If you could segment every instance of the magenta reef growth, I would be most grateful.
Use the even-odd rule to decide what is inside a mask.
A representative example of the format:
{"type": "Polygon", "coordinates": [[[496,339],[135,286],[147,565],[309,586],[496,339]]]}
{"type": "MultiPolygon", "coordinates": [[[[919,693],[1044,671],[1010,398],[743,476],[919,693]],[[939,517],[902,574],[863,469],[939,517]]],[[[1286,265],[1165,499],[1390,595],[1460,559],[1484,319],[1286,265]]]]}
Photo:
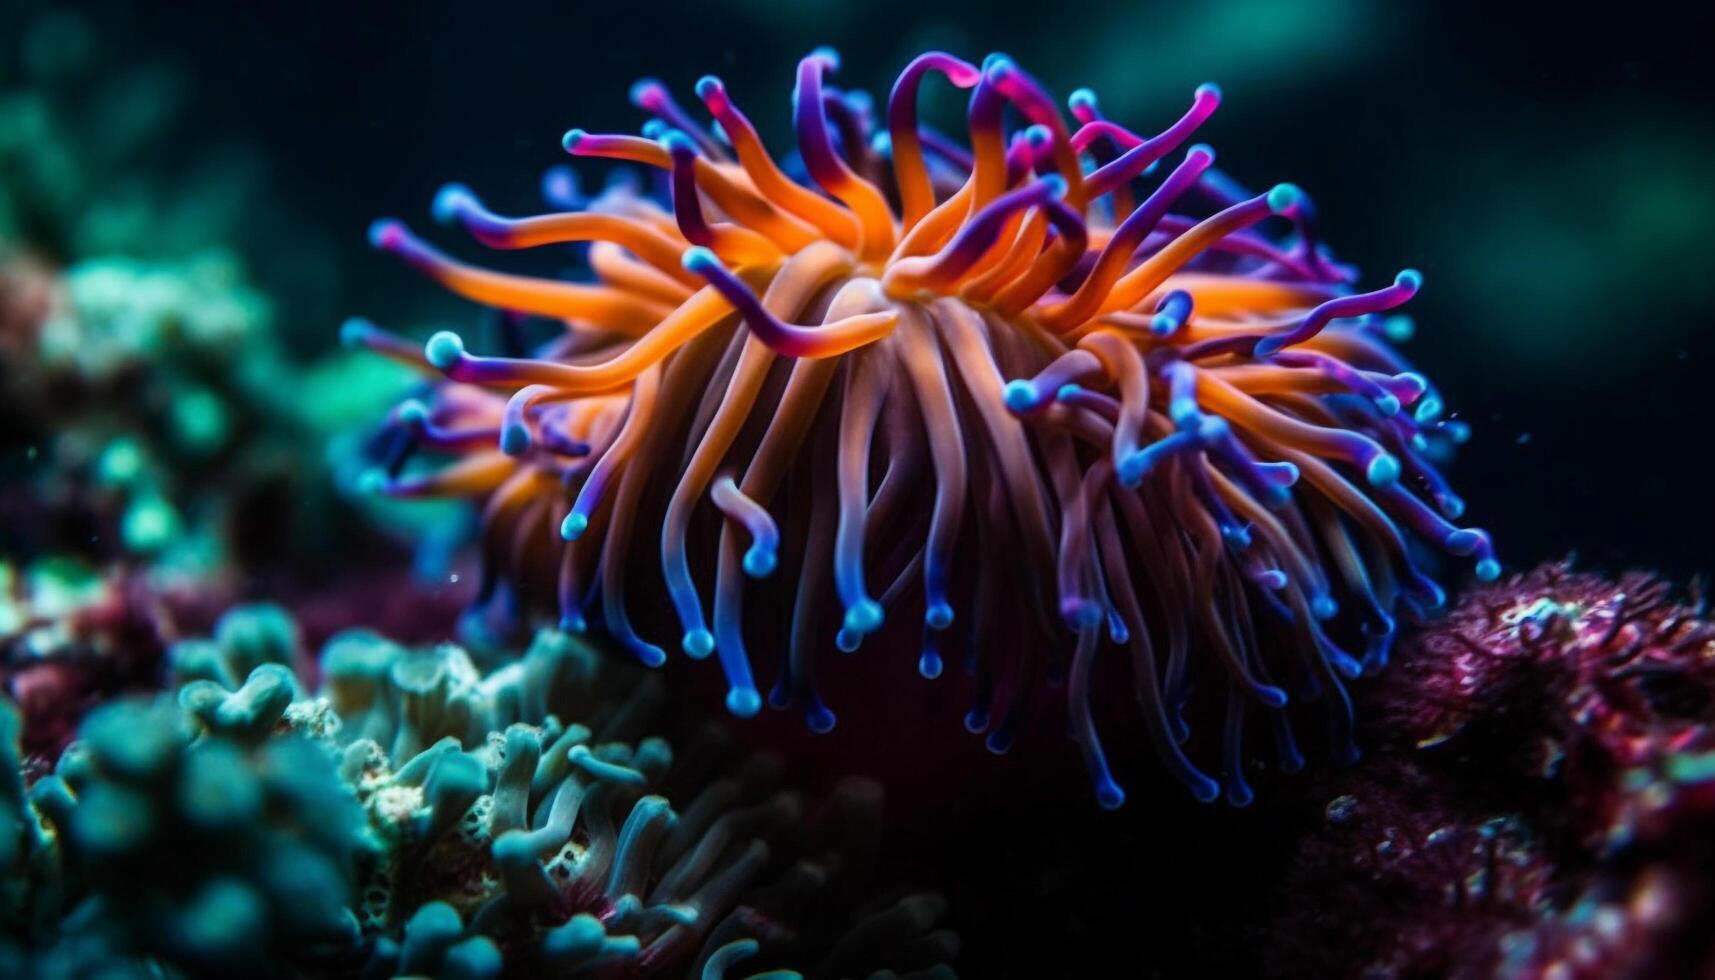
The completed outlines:
{"type": "Polygon", "coordinates": [[[498,272],[449,256],[393,219],[375,223],[371,240],[455,293],[506,313],[564,324],[548,343],[529,351],[512,331],[499,350],[473,350],[459,334],[439,332],[422,348],[357,319],[345,337],[417,367],[440,383],[392,413],[374,488],[399,497],[455,495],[481,500],[487,601],[576,630],[595,627],[649,666],[682,655],[719,660],[734,715],[792,706],[819,732],[862,706],[817,685],[817,664],[837,652],[912,661],[926,682],[961,686],[967,727],[1004,752],[1034,700],[1057,688],[1102,806],[1124,802],[1096,724],[1098,694],[1130,689],[1157,754],[1197,799],[1247,803],[1245,721],[1263,718],[1283,769],[1303,763],[1288,717],[1305,700],[1327,713],[1335,754],[1355,754],[1346,682],[1385,663],[1400,609],[1439,606],[1444,593],[1420,563],[1419,544],[1471,560],[1480,579],[1500,573],[1486,532],[1456,525],[1464,507],[1434,463],[1468,432],[1387,341],[1422,278],[1409,269],[1370,289],[1316,237],[1311,200],[1291,183],[1252,193],[1213,167],[1214,151],[1190,139],[1222,100],[1216,86],[1199,86],[1181,117],[1146,135],[1104,117],[1090,91],[1073,92],[1064,110],[1012,59],[923,54],[904,68],[884,105],[831,83],[839,59],[820,49],[800,62],[791,101],[796,157],[776,158],[717,77],[696,83],[703,121],[652,80],[636,84],[631,100],[649,116],[640,135],[565,134],[568,154],[643,166],[658,190],[622,180],[584,200],[562,178],[545,184],[554,214],[501,217],[461,184],[437,194],[433,216],[499,251],[588,242],[588,282],[498,272]],[[970,93],[963,140],[931,130],[919,119],[919,88],[931,77],[970,93]],[[1216,749],[1190,734],[1207,717],[1216,749]]]}

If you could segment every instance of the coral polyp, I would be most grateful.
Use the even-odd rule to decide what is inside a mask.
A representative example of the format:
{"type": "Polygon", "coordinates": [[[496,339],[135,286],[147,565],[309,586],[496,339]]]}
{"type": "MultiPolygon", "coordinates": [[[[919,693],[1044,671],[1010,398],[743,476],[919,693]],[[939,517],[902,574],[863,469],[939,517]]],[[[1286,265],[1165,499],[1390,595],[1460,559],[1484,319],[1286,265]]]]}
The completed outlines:
{"type": "Polygon", "coordinates": [[[641,165],[661,177],[656,196],[621,180],[587,201],[561,178],[544,186],[563,212],[509,219],[457,184],[435,197],[434,215],[499,250],[588,242],[589,283],[502,273],[450,258],[392,219],[375,223],[371,240],[457,294],[507,314],[503,350],[477,353],[448,331],[421,348],[359,319],[345,336],[445,379],[429,399],[406,402],[390,417],[374,487],[395,496],[456,495],[482,499],[485,600],[577,630],[595,625],[646,664],[663,664],[668,646],[720,662],[733,714],[760,711],[759,663],[773,670],[765,700],[801,711],[812,730],[831,729],[838,695],[817,687],[817,660],[831,650],[906,649],[924,678],[940,678],[949,658],[971,675],[966,726],[999,752],[1012,743],[1036,694],[1062,679],[1070,726],[1105,807],[1124,802],[1097,731],[1093,693],[1131,688],[1158,754],[1198,799],[1247,802],[1245,716],[1267,717],[1283,768],[1302,764],[1287,717],[1289,698],[1325,702],[1336,755],[1354,753],[1346,681],[1385,662],[1400,606],[1435,607],[1444,595],[1414,551],[1419,541],[1472,560],[1481,579],[1499,574],[1487,534],[1455,525],[1463,509],[1435,465],[1468,430],[1387,342],[1422,278],[1410,269],[1371,291],[1315,237],[1311,200],[1290,183],[1253,194],[1213,167],[1213,150],[1187,142],[1222,99],[1208,84],[1167,128],[1147,137],[1104,117],[1089,91],[1073,93],[1065,113],[1014,61],[996,54],[979,66],[939,52],[921,55],[900,74],[878,124],[870,97],[829,84],[838,59],[821,49],[799,63],[792,101],[797,156],[780,164],[718,78],[696,84],[707,126],[652,80],[634,86],[632,100],[651,116],[641,136],[567,132],[569,154],[641,165]],[[918,89],[932,75],[969,92],[966,143],[921,124],[918,89]],[[1188,755],[1189,721],[1213,713],[1220,731],[1219,781],[1188,755]],[[527,316],[564,322],[564,330],[532,352],[516,326],[527,316]],[[664,588],[671,612],[646,618],[631,608],[664,588]]]}
{"type": "Polygon", "coordinates": [[[289,666],[301,653],[298,626],[281,608],[263,605],[228,610],[212,638],[175,643],[168,672],[172,693],[113,700],[91,713],[48,773],[23,758],[24,718],[0,697],[0,875],[0,975],[53,978],[94,976],[491,977],[506,976],[949,977],[959,937],[939,925],[948,904],[939,895],[878,885],[883,789],[867,779],[844,779],[827,792],[800,792],[772,756],[740,754],[718,730],[702,733],[682,755],[648,731],[660,722],[661,680],[546,629],[517,657],[486,673],[454,644],[414,650],[362,629],[333,636],[314,662],[319,686],[310,690],[289,666]]]}

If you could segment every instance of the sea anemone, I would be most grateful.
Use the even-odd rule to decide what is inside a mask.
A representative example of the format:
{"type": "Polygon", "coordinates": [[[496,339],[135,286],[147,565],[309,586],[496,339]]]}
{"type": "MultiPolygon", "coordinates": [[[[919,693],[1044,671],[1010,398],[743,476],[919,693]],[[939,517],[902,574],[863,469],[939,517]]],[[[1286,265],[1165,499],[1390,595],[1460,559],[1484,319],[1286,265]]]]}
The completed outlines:
{"type": "Polygon", "coordinates": [[[782,169],[718,78],[703,77],[695,91],[714,123],[702,126],[655,81],[639,82],[631,98],[652,116],[641,136],[566,133],[566,151],[659,170],[667,207],[622,181],[590,200],[559,172],[543,188],[564,212],[518,219],[496,215],[462,184],[438,193],[433,214],[498,250],[588,241],[593,283],[529,277],[483,269],[442,254],[395,220],[377,221],[370,238],[455,293],[504,312],[503,356],[473,352],[451,331],[418,346],[356,319],[344,337],[445,378],[429,399],[406,401],[389,419],[374,488],[397,496],[458,495],[483,499],[484,599],[579,630],[590,621],[647,665],[664,663],[666,637],[635,627],[626,589],[664,584],[686,655],[719,658],[733,714],[758,712],[757,660],[775,663],[769,703],[799,708],[814,731],[836,721],[816,681],[816,659],[830,647],[853,653],[888,622],[916,622],[921,640],[888,634],[934,680],[953,654],[973,677],[966,725],[997,752],[1011,745],[1035,691],[1063,679],[1070,725],[1104,807],[1124,802],[1095,726],[1092,691],[1130,683],[1159,756],[1198,799],[1246,802],[1244,716],[1269,718],[1283,769],[1302,764],[1286,715],[1289,693],[1327,703],[1335,755],[1355,754],[1345,681],[1385,662],[1398,610],[1441,603],[1412,538],[1473,559],[1480,579],[1499,574],[1487,534],[1453,525],[1464,508],[1434,466],[1469,431],[1387,343],[1410,325],[1392,315],[1422,284],[1412,269],[1367,293],[1314,235],[1310,200],[1290,183],[1252,195],[1215,169],[1208,146],[1180,148],[1220,102],[1218,88],[1199,86],[1185,115],[1148,138],[1103,117],[1088,90],[1069,98],[1070,120],[1014,61],[994,54],[980,67],[940,52],[920,55],[898,77],[877,128],[868,96],[829,85],[837,56],[821,49],[799,63],[792,103],[798,155],[782,169]],[[930,74],[968,91],[968,147],[919,124],[918,89],[930,74]],[[1219,783],[1186,755],[1190,719],[1212,712],[1222,733],[1219,783]],[[523,317],[563,321],[564,329],[533,353],[523,343],[523,317]],[[409,466],[417,450],[452,463],[409,466]]]}

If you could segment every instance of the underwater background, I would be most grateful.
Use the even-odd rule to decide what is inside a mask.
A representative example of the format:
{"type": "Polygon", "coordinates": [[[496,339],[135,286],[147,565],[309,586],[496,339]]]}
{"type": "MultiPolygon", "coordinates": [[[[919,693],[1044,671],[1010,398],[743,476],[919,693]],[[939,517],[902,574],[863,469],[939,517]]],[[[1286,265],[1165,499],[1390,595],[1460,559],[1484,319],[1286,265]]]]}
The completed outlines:
{"type": "Polygon", "coordinates": [[[534,188],[517,176],[562,162],[557,136],[568,126],[626,131],[634,113],[623,97],[633,78],[650,75],[683,89],[711,70],[759,109],[780,101],[797,57],[821,43],[840,47],[851,83],[879,91],[917,50],[1006,51],[1061,89],[1090,85],[1118,119],[1167,114],[1195,84],[1214,79],[1244,111],[1214,120],[1209,137],[1238,176],[1253,184],[1298,179],[1316,195],[1328,238],[1371,269],[1422,268],[1428,283],[1413,312],[1424,327],[1409,350],[1434,371],[1477,433],[1461,457],[1459,479],[1515,554],[1542,557],[1574,551],[1601,562],[1646,564],[1680,576],[1708,570],[1712,529],[1692,422],[1705,414],[1697,380],[1710,359],[1711,284],[1701,271],[1715,225],[1715,191],[1709,187],[1711,71],[1699,42],[1708,21],[1691,5],[1645,3],[1588,17],[1551,5],[1374,4],[1345,0],[1234,2],[1208,6],[1141,3],[1075,6],[1048,16],[1027,5],[760,3],[659,9],[648,16],[581,5],[476,14],[460,5],[370,4],[334,12],[311,5],[84,5],[101,75],[152,71],[115,113],[174,113],[173,135],[148,150],[148,167],[175,175],[242,164],[266,171],[253,196],[204,204],[233,211],[235,246],[281,308],[281,331],[296,351],[319,351],[343,317],[438,300],[363,240],[376,214],[416,215],[437,188],[453,178],[486,190],[502,210],[534,205],[534,188]]]}
{"type": "MultiPolygon", "coordinates": [[[[309,649],[346,626],[369,625],[412,645],[449,637],[475,577],[463,545],[473,518],[458,506],[380,504],[357,493],[362,438],[405,389],[403,373],[339,346],[339,324],[354,313],[386,321],[419,341],[440,327],[474,328],[481,315],[369,245],[365,229],[380,214],[428,225],[428,203],[449,179],[472,185],[502,214],[539,211],[538,174],[568,160],[558,141],[567,127],[633,133],[630,83],[648,75],[683,93],[715,71],[773,144],[787,138],[787,95],[797,60],[821,44],[840,49],[841,84],[881,94],[916,52],[1008,53],[1056,92],[1094,87],[1108,117],[1144,125],[1173,118],[1199,82],[1219,82],[1226,106],[1202,131],[1231,175],[1254,187],[1294,179],[1315,197],[1322,236],[1372,276],[1410,267],[1424,274],[1405,351],[1473,431],[1450,472],[1511,574],[1575,555],[1577,569],[1613,577],[1640,568],[1682,587],[1715,570],[1708,375],[1715,363],[1715,70],[1707,11],[1648,1],[1583,13],[1563,5],[1237,0],[1071,4],[790,0],[727,4],[415,4],[11,3],[0,14],[0,333],[7,419],[0,431],[0,551],[9,598],[0,631],[10,638],[111,588],[108,568],[150,569],[176,612],[170,640],[209,634],[232,603],[274,601],[292,609],[309,649]],[[56,281],[77,313],[39,327],[56,281]]],[[[1384,901],[1316,875],[1315,865],[1363,866],[1314,831],[1335,801],[1374,790],[1408,815],[1434,778],[1397,769],[1267,780],[1250,809],[1207,808],[1140,777],[1126,810],[1098,811],[1070,751],[1059,767],[1033,759],[1014,792],[988,787],[940,814],[930,787],[891,787],[880,879],[944,895],[960,976],[1442,975],[1451,964],[1400,954],[1385,970],[1329,951],[1352,936],[1293,917],[1318,900],[1330,917],[1422,926],[1415,950],[1511,915],[1438,894],[1425,870],[1384,901]]],[[[1516,800],[1483,797],[1446,805],[1486,835],[1481,866],[1494,878],[1516,800]]],[[[1444,682],[1406,670],[1372,696],[1365,730],[1409,716],[1420,701],[1400,684],[1444,682]]],[[[1583,868],[1597,860],[1558,840],[1517,860],[1583,868]]],[[[1506,754],[1509,729],[1474,727],[1472,754],[1506,754]]],[[[1528,909],[1574,908],[1576,886],[1562,885],[1528,909]]],[[[1698,613],[1643,611],[1666,636],[1698,613]]],[[[1675,901],[1715,910],[1708,876],[1675,901]]],[[[1591,609],[1622,587],[1578,580],[1591,609]]],[[[1442,624],[1416,643],[1431,654],[1458,628],[1442,624]]],[[[926,117],[957,120],[957,101],[927,102],[926,117]]],[[[1715,869],[1705,846],[1669,861],[1715,869]]],[[[527,256],[518,267],[553,275],[556,261],[527,256]]],[[[32,651],[8,639],[9,672],[32,651]]],[[[1691,667],[1703,692],[1715,653],[1691,667]]]]}

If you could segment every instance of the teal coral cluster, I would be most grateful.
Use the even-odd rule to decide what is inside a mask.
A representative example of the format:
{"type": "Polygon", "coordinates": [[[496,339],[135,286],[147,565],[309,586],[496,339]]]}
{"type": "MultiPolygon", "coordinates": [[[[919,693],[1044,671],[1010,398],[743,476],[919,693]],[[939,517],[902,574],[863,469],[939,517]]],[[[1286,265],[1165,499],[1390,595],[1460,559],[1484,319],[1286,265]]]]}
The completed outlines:
{"type": "Polygon", "coordinates": [[[42,500],[80,500],[110,520],[112,540],[76,541],[85,551],[143,558],[165,571],[204,575],[253,556],[241,552],[247,516],[273,497],[287,504],[292,523],[319,541],[344,513],[330,490],[340,460],[356,452],[338,438],[409,382],[403,370],[341,352],[306,366],[285,350],[276,305],[256,288],[235,256],[216,248],[171,261],[104,256],[81,260],[47,277],[50,300],[0,353],[0,401],[19,423],[13,438],[27,441],[28,466],[42,500]]]}
{"type": "Polygon", "coordinates": [[[0,848],[8,941],[0,945],[0,974],[74,977],[112,968],[175,975],[314,975],[486,977],[509,973],[738,976],[790,963],[809,976],[941,975],[958,944],[936,927],[943,901],[928,894],[867,895],[866,866],[880,822],[879,789],[861,779],[843,783],[818,807],[782,784],[781,768],[764,756],[730,765],[719,736],[697,739],[683,759],[649,729],[659,721],[660,688],[562,634],[544,631],[521,657],[486,672],[457,645],[410,650],[372,633],[351,630],[328,641],[315,664],[313,690],[293,670],[300,644],[293,620],[276,606],[250,606],[229,611],[210,640],[181,641],[170,653],[170,694],[111,703],[90,715],[51,773],[27,781],[15,710],[3,706],[7,752],[0,848]]]}
{"type": "Polygon", "coordinates": [[[147,262],[115,256],[77,262],[62,273],[63,300],[41,326],[28,378],[35,389],[9,392],[13,400],[60,423],[46,445],[56,467],[49,475],[86,479],[117,510],[119,543],[126,553],[159,557],[164,566],[204,570],[228,560],[222,532],[228,505],[210,488],[256,467],[292,428],[262,421],[285,406],[269,396],[292,371],[274,335],[274,309],[248,282],[233,256],[208,251],[182,261],[147,262]],[[82,410],[67,408],[74,397],[82,410]],[[109,410],[122,403],[129,411],[109,410]]]}

